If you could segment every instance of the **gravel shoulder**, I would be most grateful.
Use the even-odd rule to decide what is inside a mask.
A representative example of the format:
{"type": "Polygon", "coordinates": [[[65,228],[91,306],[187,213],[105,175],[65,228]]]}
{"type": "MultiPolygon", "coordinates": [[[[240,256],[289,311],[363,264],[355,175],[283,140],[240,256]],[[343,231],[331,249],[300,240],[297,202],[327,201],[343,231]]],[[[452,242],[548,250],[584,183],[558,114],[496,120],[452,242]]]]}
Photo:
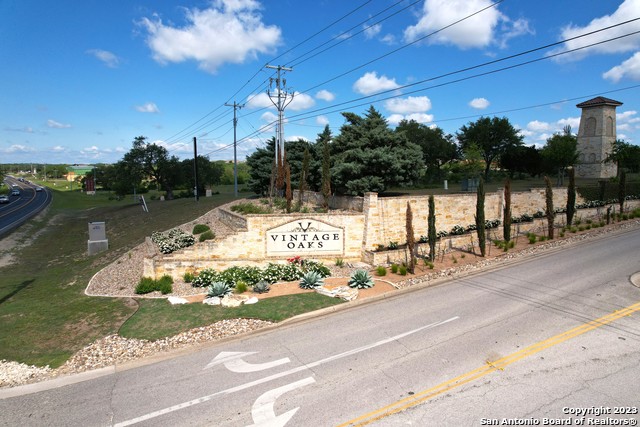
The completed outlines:
{"type": "MultiPolygon", "coordinates": [[[[232,319],[218,322],[208,326],[196,328],[174,336],[155,341],[128,339],[115,335],[108,336],[94,342],[78,352],[63,365],[57,369],[32,366],[4,360],[0,360],[0,387],[13,387],[119,364],[169,351],[188,348],[202,343],[243,334],[272,325],[272,323],[253,319],[232,319]]],[[[448,278],[452,278],[516,261],[550,250],[566,247],[587,240],[602,237],[614,232],[622,232],[640,228],[640,220],[632,220],[550,241],[489,259],[483,259],[421,276],[395,281],[396,288],[404,288],[419,285],[423,286],[448,278]]],[[[135,295],[133,290],[141,275],[141,268],[144,251],[151,250],[143,244],[94,276],[85,292],[89,295],[110,296],[122,297],[135,295]]],[[[175,284],[173,295],[184,296],[202,293],[201,289],[193,288],[188,284],[175,284]]],[[[331,266],[333,276],[347,277],[354,267],[339,267],[331,266]]],[[[193,223],[203,220],[200,218],[193,223]]]]}

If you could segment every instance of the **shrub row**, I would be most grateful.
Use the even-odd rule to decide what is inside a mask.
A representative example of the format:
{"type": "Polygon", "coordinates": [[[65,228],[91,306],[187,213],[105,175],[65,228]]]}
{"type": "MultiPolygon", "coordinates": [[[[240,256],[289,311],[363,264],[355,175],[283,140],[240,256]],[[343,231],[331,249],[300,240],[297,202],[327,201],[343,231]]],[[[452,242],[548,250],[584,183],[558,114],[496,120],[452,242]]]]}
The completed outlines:
{"type": "Polygon", "coordinates": [[[193,287],[205,287],[215,282],[222,282],[234,288],[239,281],[252,286],[261,281],[272,284],[278,281],[294,281],[300,279],[306,272],[316,272],[322,277],[326,277],[330,275],[330,269],[321,263],[309,260],[299,260],[296,262],[289,262],[286,264],[280,264],[270,263],[264,268],[248,266],[234,266],[220,272],[213,269],[204,269],[191,281],[193,287]]]}
{"type": "Polygon", "coordinates": [[[163,295],[168,294],[172,292],[172,288],[173,280],[170,276],[164,274],[160,279],[156,280],[146,277],[141,278],[135,289],[135,294],[145,294],[156,291],[160,291],[163,295]]]}

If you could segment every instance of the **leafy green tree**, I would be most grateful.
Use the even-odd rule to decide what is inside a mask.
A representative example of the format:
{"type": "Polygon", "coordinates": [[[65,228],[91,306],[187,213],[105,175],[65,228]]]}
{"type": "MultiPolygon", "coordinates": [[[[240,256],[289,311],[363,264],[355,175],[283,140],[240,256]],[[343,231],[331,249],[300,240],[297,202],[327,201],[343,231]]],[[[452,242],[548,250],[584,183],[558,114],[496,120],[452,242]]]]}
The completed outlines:
{"type": "Polygon", "coordinates": [[[625,169],[630,172],[636,173],[640,172],[640,146],[630,144],[622,140],[618,140],[613,144],[612,151],[605,160],[607,162],[616,162],[618,166],[618,177],[622,169],[625,169]]]}
{"type": "Polygon", "coordinates": [[[125,154],[122,161],[132,170],[139,169],[145,178],[156,184],[159,188],[166,192],[166,196],[169,200],[173,198],[173,190],[179,177],[179,159],[175,156],[169,157],[168,151],[165,148],[154,143],[148,143],[146,137],[139,136],[134,139],[132,149],[125,154]]]}
{"type": "Polygon", "coordinates": [[[427,182],[434,182],[443,179],[444,175],[441,167],[461,157],[458,146],[453,140],[453,136],[448,134],[446,136],[442,129],[430,127],[412,120],[402,120],[396,128],[396,132],[403,134],[409,141],[418,145],[422,150],[423,158],[426,168],[425,178],[427,182]]]}
{"type": "MultiPolygon", "coordinates": [[[[224,173],[224,163],[218,161],[214,162],[210,161],[208,157],[199,155],[197,163],[198,167],[198,194],[203,195],[207,192],[205,188],[220,184],[224,173]]],[[[195,181],[193,159],[184,159],[180,165],[180,178],[178,182],[180,186],[188,188],[191,193],[195,187],[195,181]]]]}
{"type": "Polygon", "coordinates": [[[509,147],[500,157],[499,161],[501,168],[509,170],[509,176],[513,179],[516,173],[525,173],[533,177],[537,176],[543,173],[543,160],[539,150],[534,146],[526,146],[525,145],[509,147]]]}
{"type": "Polygon", "coordinates": [[[478,239],[478,243],[482,257],[484,257],[486,253],[486,235],[485,212],[484,210],[485,206],[485,199],[484,180],[481,176],[477,189],[477,198],[475,219],[476,223],[476,230],[478,239]]]}
{"type": "Polygon", "coordinates": [[[570,128],[567,128],[563,134],[556,133],[551,137],[547,139],[545,146],[541,149],[541,153],[544,163],[545,170],[549,172],[558,172],[558,185],[563,185],[563,180],[564,172],[567,167],[577,164],[579,154],[577,148],[577,137],[570,132],[570,128]]]}
{"type": "Polygon", "coordinates": [[[401,185],[411,185],[418,179],[423,168],[422,153],[420,147],[408,141],[405,136],[391,130],[383,116],[371,106],[363,117],[353,113],[342,113],[347,123],[341,127],[341,133],[335,138],[334,143],[341,150],[334,155],[334,165],[331,172],[335,191],[341,194],[361,195],[367,192],[383,192],[392,186],[401,185]]]}
{"type": "Polygon", "coordinates": [[[249,180],[248,184],[249,188],[257,194],[264,196],[268,195],[270,190],[272,177],[271,178],[274,163],[275,151],[275,138],[271,138],[266,143],[265,147],[261,147],[257,149],[251,155],[247,157],[246,162],[249,169],[249,180]]]}
{"type": "Polygon", "coordinates": [[[481,117],[475,122],[470,123],[461,127],[460,131],[455,134],[463,151],[474,144],[479,150],[485,163],[484,174],[485,180],[488,180],[492,164],[495,161],[510,148],[522,145],[523,137],[510,123],[506,117],[500,118],[495,117],[491,118],[485,117],[481,117]]]}

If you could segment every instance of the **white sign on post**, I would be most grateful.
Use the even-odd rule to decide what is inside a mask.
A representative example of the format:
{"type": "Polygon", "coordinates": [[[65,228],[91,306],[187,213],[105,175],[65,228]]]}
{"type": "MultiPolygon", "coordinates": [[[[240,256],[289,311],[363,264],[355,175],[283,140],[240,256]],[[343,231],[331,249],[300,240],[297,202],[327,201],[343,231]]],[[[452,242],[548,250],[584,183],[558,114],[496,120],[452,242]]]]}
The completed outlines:
{"type": "Polygon", "coordinates": [[[344,255],[344,230],[340,228],[312,219],[298,219],[266,231],[266,241],[267,256],[278,256],[308,254],[331,255],[344,255]]]}

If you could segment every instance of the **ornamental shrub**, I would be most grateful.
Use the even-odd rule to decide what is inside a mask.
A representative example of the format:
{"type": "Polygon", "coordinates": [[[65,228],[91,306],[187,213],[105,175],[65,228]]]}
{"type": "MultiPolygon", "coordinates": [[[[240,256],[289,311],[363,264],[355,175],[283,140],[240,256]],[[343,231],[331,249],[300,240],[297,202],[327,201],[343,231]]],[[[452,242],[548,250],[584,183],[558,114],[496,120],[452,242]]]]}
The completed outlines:
{"type": "Polygon", "coordinates": [[[204,231],[199,237],[199,242],[203,242],[207,240],[212,240],[216,237],[214,232],[210,230],[206,230],[208,231],[204,231]]]}
{"type": "Polygon", "coordinates": [[[191,233],[195,235],[200,234],[210,230],[210,228],[208,225],[204,224],[196,224],[193,229],[191,233]]]}

